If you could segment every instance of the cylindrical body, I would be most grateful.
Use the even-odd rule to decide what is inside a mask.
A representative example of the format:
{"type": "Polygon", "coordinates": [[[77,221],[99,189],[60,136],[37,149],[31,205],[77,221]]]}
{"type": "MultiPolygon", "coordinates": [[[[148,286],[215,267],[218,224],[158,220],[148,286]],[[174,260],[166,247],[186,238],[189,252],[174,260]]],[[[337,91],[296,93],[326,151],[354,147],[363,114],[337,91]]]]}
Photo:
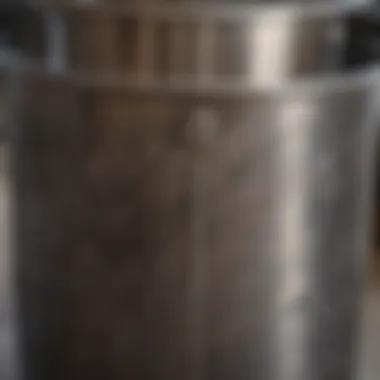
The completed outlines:
{"type": "Polygon", "coordinates": [[[176,86],[160,87],[97,83],[86,81],[30,76],[24,81],[21,118],[12,138],[17,220],[17,262],[23,355],[27,380],[91,380],[95,379],[174,380],[303,380],[307,379],[352,380],[355,363],[357,307],[367,220],[369,155],[374,137],[369,115],[376,78],[364,76],[301,84],[275,90],[257,91],[228,85],[205,89],[176,86]]]}

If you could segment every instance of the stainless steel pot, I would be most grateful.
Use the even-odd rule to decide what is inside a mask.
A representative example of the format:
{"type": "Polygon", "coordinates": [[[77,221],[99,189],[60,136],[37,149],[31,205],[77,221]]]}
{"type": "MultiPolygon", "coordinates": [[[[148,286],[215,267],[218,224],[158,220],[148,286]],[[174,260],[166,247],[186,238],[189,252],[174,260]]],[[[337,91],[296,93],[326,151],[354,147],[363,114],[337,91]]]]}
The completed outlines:
{"type": "Polygon", "coordinates": [[[83,379],[248,380],[353,379],[361,272],[367,236],[370,179],[375,130],[372,118],[379,78],[374,72],[360,75],[321,79],[264,90],[241,85],[214,84],[207,87],[176,84],[135,84],[118,78],[30,76],[26,77],[12,146],[17,212],[17,264],[23,348],[27,379],[83,379]]]}
{"type": "Polygon", "coordinates": [[[189,4],[178,7],[170,6],[160,6],[140,7],[131,5],[123,7],[90,6],[47,8],[42,6],[37,8],[45,11],[46,28],[44,33],[46,40],[45,67],[55,71],[117,71],[130,78],[135,78],[141,81],[158,80],[197,82],[217,82],[224,80],[247,82],[254,84],[270,84],[288,80],[296,76],[329,70],[338,67],[345,47],[345,29],[344,22],[348,14],[358,8],[350,4],[339,5],[332,3],[328,5],[319,4],[262,6],[189,4]]]}

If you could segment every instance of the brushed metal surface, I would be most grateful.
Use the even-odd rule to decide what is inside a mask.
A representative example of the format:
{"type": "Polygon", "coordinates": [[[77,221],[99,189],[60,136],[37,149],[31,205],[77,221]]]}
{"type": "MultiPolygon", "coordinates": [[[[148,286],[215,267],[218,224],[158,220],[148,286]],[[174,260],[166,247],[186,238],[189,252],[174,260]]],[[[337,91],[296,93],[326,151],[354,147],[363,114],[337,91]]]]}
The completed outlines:
{"type": "Polygon", "coordinates": [[[366,237],[370,162],[375,131],[369,117],[377,76],[361,75],[333,80],[317,80],[276,90],[254,90],[231,94],[220,91],[152,91],[136,86],[114,86],[38,76],[25,79],[21,122],[14,136],[12,149],[17,211],[17,268],[21,311],[23,351],[26,365],[27,380],[82,379],[249,380],[352,379],[355,364],[357,305],[366,237]]]}
{"type": "Polygon", "coordinates": [[[339,6],[333,3],[329,6],[302,7],[297,5],[259,6],[219,6],[215,4],[190,5],[186,6],[114,7],[94,6],[52,8],[37,7],[41,12],[41,25],[45,25],[44,38],[45,52],[42,57],[45,67],[53,71],[117,71],[130,78],[137,78],[142,81],[151,79],[177,81],[216,82],[224,79],[260,84],[277,83],[301,75],[330,70],[339,67],[345,48],[345,19],[356,7],[345,5],[339,6]]]}

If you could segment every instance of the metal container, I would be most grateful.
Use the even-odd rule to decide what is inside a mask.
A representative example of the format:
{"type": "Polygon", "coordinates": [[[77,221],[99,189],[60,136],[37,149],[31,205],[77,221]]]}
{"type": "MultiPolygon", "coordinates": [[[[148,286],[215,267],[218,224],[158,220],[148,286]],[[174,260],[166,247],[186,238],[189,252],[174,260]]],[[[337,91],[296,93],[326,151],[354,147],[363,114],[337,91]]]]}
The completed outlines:
{"type": "Polygon", "coordinates": [[[372,120],[378,76],[374,72],[289,84],[280,88],[254,89],[251,85],[223,82],[205,87],[165,83],[136,84],[119,78],[28,75],[24,80],[18,120],[12,136],[13,168],[17,222],[17,272],[20,300],[21,330],[26,379],[193,380],[303,380],[307,379],[352,380],[354,375],[360,281],[368,228],[369,192],[376,124],[372,120]]]}
{"type": "Polygon", "coordinates": [[[311,4],[301,6],[296,4],[251,6],[237,5],[198,4],[140,7],[132,5],[123,7],[94,6],[62,7],[37,7],[42,18],[40,23],[45,25],[43,65],[51,71],[70,72],[74,71],[109,72],[116,71],[129,78],[134,78],[140,81],[154,80],[196,82],[200,83],[224,80],[247,82],[254,84],[273,84],[298,76],[332,69],[340,66],[345,47],[345,20],[357,7],[350,4],[338,5],[333,3],[329,5],[311,4]]]}

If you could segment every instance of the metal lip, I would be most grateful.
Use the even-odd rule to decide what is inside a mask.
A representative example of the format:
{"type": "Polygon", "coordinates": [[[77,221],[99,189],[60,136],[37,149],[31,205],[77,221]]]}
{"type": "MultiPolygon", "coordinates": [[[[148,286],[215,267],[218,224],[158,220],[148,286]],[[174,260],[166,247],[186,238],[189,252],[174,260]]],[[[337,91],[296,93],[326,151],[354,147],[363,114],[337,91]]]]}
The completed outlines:
{"type": "Polygon", "coordinates": [[[40,56],[46,65],[62,70],[90,70],[94,68],[108,76],[108,70],[121,70],[125,76],[133,72],[137,75],[155,77],[150,80],[175,82],[187,80],[202,81],[211,71],[225,83],[233,81],[230,75],[237,81],[252,80],[272,81],[266,62],[272,62],[275,67],[275,81],[295,75],[318,71],[337,65],[342,56],[345,43],[345,28],[342,23],[350,13],[364,11],[360,4],[351,0],[347,2],[335,1],[300,4],[294,1],[277,4],[199,4],[188,2],[177,4],[149,4],[102,5],[98,3],[71,2],[47,0],[34,0],[35,7],[42,17],[45,30],[45,51],[40,56]],[[128,31],[130,38],[126,44],[121,42],[126,35],[125,23],[141,23],[128,31]],[[280,40],[285,41],[284,49],[277,48],[280,40]],[[191,78],[158,78],[163,77],[191,76],[191,78]],[[241,42],[235,44],[238,37],[241,42]]]}
{"type": "Polygon", "coordinates": [[[182,81],[178,80],[140,80],[136,78],[127,78],[123,75],[111,72],[99,74],[95,72],[82,71],[73,71],[69,73],[56,72],[52,73],[41,68],[38,64],[34,65],[26,64],[21,60],[16,58],[10,65],[2,65],[2,70],[13,71],[16,75],[32,77],[67,83],[78,89],[117,91],[130,92],[137,95],[142,94],[150,95],[171,96],[241,98],[260,96],[275,98],[282,98],[286,95],[291,96],[297,96],[311,94],[317,95],[329,92],[340,92],[349,91],[353,89],[373,89],[373,91],[380,91],[380,64],[358,70],[339,73],[324,74],[301,77],[278,83],[260,85],[256,83],[250,84],[245,81],[228,80],[220,81],[209,81],[195,82],[191,80],[182,81]]]}
{"type": "Polygon", "coordinates": [[[278,83],[260,85],[260,84],[249,85],[246,81],[227,80],[221,81],[196,83],[193,81],[154,81],[122,80],[120,75],[98,77],[94,80],[95,76],[88,76],[83,73],[75,73],[67,79],[81,87],[96,87],[116,89],[122,89],[146,92],[157,92],[161,94],[172,94],[217,95],[232,97],[261,95],[275,97],[291,96],[304,93],[312,93],[339,92],[349,90],[353,88],[373,88],[380,87],[380,64],[373,67],[361,70],[354,73],[332,74],[309,77],[301,77],[291,80],[278,83]]]}
{"type": "Polygon", "coordinates": [[[325,17],[339,16],[354,12],[364,12],[371,5],[371,1],[362,0],[356,1],[351,0],[347,1],[335,1],[331,0],[319,2],[302,3],[295,1],[290,1],[273,4],[220,4],[216,3],[204,4],[187,3],[173,4],[103,4],[100,2],[82,2],[76,1],[53,4],[46,0],[30,0],[29,5],[38,10],[52,10],[64,12],[74,12],[97,11],[115,13],[126,16],[157,19],[165,21],[171,21],[175,22],[196,20],[217,21],[256,22],[263,18],[272,17],[314,18],[325,17]]]}

